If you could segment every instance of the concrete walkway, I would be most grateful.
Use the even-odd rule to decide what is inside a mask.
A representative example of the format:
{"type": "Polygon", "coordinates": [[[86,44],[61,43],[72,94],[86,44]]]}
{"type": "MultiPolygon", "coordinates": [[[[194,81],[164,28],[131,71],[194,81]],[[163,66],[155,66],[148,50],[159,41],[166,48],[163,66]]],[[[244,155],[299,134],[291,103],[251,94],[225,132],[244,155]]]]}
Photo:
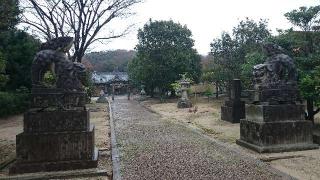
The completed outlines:
{"type": "Polygon", "coordinates": [[[128,101],[123,97],[115,99],[111,106],[113,114],[113,123],[120,159],[120,167],[113,168],[120,168],[119,179],[126,179],[130,180],[137,179],[146,179],[150,180],[155,179],[163,180],[174,179],[234,179],[291,179],[289,177],[261,162],[231,150],[218,143],[212,141],[205,136],[185,126],[161,119],[157,114],[152,113],[135,101],[128,101]]]}

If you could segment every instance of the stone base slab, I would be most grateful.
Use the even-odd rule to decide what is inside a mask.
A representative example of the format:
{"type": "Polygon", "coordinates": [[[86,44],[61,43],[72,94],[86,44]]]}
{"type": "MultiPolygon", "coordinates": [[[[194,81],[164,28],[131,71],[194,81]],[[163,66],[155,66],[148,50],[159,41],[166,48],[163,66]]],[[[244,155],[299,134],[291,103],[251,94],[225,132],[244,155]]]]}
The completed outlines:
{"type": "Polygon", "coordinates": [[[292,144],[309,143],[313,143],[312,136],[312,123],[309,121],[293,121],[265,123],[259,123],[246,120],[241,120],[240,129],[240,139],[248,142],[254,144],[261,146],[266,146],[280,144],[292,144]]]}
{"type": "Polygon", "coordinates": [[[271,122],[267,123],[263,122],[254,122],[246,120],[241,120],[240,127],[240,136],[239,145],[243,145],[259,152],[274,152],[293,151],[298,150],[313,149],[319,147],[313,143],[312,134],[312,123],[309,121],[291,121],[271,122]]]}
{"type": "Polygon", "coordinates": [[[283,152],[298,151],[316,149],[320,148],[319,147],[318,145],[310,143],[292,144],[275,145],[267,146],[260,146],[246,142],[246,141],[239,139],[235,141],[238,145],[251,149],[260,153],[272,153],[283,152]]]}
{"type": "Polygon", "coordinates": [[[26,173],[43,172],[58,171],[62,171],[80,169],[96,168],[98,164],[98,151],[99,150],[95,149],[93,158],[89,160],[84,160],[64,161],[49,162],[29,163],[20,163],[16,162],[9,170],[9,174],[19,174],[26,173]]]}

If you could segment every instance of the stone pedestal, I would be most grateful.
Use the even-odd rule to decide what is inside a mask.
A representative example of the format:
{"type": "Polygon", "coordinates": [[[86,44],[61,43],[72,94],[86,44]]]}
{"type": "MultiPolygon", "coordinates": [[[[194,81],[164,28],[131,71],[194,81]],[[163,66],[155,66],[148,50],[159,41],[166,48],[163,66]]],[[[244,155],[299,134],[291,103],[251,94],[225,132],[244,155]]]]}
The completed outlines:
{"type": "Polygon", "coordinates": [[[32,108],[24,114],[24,131],[16,136],[16,151],[17,159],[15,163],[10,169],[10,174],[21,173],[28,173],[44,171],[53,171],[92,168],[97,167],[98,152],[94,145],[94,126],[90,125],[90,120],[89,111],[85,108],[83,99],[84,93],[71,93],[64,95],[57,90],[54,92],[50,92],[50,89],[42,89],[40,93],[36,91],[32,92],[33,99],[32,108]],[[43,92],[47,92],[47,98],[43,98],[45,93],[43,92]]]}
{"type": "Polygon", "coordinates": [[[313,134],[313,142],[319,145],[320,145],[320,134],[313,134]]]}
{"type": "Polygon", "coordinates": [[[178,108],[191,108],[192,106],[192,102],[188,99],[179,99],[177,105],[178,108]]]}
{"type": "Polygon", "coordinates": [[[239,123],[241,118],[242,119],[245,118],[245,102],[243,101],[241,101],[227,100],[221,108],[221,120],[227,121],[233,123],[239,123]]]}
{"type": "Polygon", "coordinates": [[[305,150],[318,148],[318,145],[313,144],[312,130],[313,130],[311,121],[306,121],[304,115],[304,106],[297,102],[301,102],[297,82],[298,73],[293,59],[286,55],[281,47],[272,43],[266,43],[263,46],[267,56],[264,63],[253,66],[253,77],[254,88],[252,92],[253,97],[249,98],[251,101],[246,107],[246,119],[242,119],[240,122],[240,139],[236,141],[238,144],[262,153],[267,152],[269,153],[274,152],[305,150]]]}
{"type": "Polygon", "coordinates": [[[250,104],[246,106],[246,119],[242,119],[240,125],[240,139],[237,140],[237,144],[241,145],[254,150],[260,153],[265,153],[289,151],[303,150],[319,148],[317,145],[313,144],[312,133],[312,122],[304,120],[304,106],[299,104],[291,104],[265,105],[261,104],[261,105],[250,104]]]}
{"type": "Polygon", "coordinates": [[[226,100],[224,104],[221,108],[221,120],[227,121],[233,123],[239,123],[241,118],[242,119],[245,118],[245,102],[243,101],[241,101],[241,81],[238,79],[234,79],[231,91],[231,97],[228,98],[228,100],[226,100]]]}

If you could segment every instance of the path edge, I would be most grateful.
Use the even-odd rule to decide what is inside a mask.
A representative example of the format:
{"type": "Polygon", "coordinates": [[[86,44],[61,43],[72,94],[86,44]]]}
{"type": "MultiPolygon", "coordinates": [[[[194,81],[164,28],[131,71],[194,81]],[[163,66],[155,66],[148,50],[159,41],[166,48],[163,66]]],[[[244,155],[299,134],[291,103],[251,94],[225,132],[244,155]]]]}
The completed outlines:
{"type": "Polygon", "coordinates": [[[112,169],[113,173],[112,178],[114,180],[121,180],[120,169],[120,161],[119,150],[117,145],[115,129],[113,116],[112,103],[112,99],[111,101],[108,97],[109,113],[110,124],[111,134],[111,149],[112,165],[112,169]]]}

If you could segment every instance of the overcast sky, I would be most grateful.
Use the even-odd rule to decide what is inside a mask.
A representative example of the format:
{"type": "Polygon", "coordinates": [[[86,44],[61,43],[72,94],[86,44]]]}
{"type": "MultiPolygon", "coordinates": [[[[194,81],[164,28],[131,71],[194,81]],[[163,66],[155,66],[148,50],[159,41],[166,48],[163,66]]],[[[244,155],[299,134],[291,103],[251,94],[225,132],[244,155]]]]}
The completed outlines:
{"type": "Polygon", "coordinates": [[[136,15],[127,19],[125,23],[135,23],[136,25],[128,36],[114,40],[104,47],[97,46],[92,50],[96,51],[100,50],[125,49],[133,49],[137,43],[137,30],[142,27],[151,18],[154,20],[171,20],[181,23],[182,25],[186,24],[188,28],[192,31],[193,37],[195,41],[195,47],[199,53],[205,55],[210,51],[210,43],[215,38],[219,37],[222,31],[231,32],[233,27],[237,25],[239,21],[247,17],[257,20],[261,18],[269,20],[269,28],[274,33],[276,33],[276,28],[285,29],[292,27],[283,15],[283,14],[301,6],[312,6],[320,4],[319,0],[145,0],[144,3],[136,5],[133,9],[136,15]]]}

